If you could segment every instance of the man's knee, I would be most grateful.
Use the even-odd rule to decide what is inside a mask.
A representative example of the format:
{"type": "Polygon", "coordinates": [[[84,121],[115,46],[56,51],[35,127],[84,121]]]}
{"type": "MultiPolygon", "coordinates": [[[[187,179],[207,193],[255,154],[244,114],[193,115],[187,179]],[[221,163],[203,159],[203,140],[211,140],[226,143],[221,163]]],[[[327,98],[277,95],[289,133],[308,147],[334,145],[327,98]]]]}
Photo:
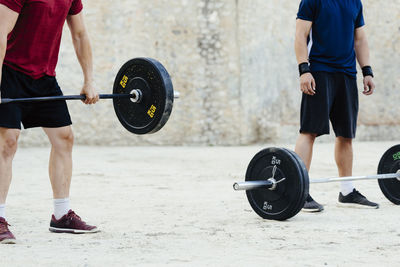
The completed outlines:
{"type": "Polygon", "coordinates": [[[352,138],[348,138],[342,137],[338,136],[340,137],[336,137],[336,140],[340,145],[344,145],[351,146],[352,144],[353,139],[352,138]]]}
{"type": "Polygon", "coordinates": [[[314,143],[315,140],[317,136],[317,134],[311,133],[301,133],[300,135],[301,139],[302,139],[307,142],[314,143]]]}
{"type": "Polygon", "coordinates": [[[1,144],[2,157],[6,159],[13,158],[16,152],[18,144],[18,140],[19,134],[18,132],[7,132],[7,133],[1,136],[2,141],[1,144]]]}
{"type": "Polygon", "coordinates": [[[60,151],[72,151],[72,149],[74,142],[74,136],[72,131],[70,128],[59,132],[56,137],[56,138],[55,142],[52,143],[53,147],[54,148],[60,151]]]}

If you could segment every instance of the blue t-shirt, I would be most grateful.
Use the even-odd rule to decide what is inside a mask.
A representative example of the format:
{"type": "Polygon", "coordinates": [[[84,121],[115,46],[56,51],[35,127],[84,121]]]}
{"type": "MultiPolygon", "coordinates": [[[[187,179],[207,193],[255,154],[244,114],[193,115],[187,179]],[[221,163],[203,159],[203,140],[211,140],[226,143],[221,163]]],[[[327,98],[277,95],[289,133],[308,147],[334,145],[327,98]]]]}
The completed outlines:
{"type": "Polygon", "coordinates": [[[310,67],[312,71],[343,72],[356,77],[356,55],[354,47],[354,39],[355,29],[364,25],[363,10],[361,0],[302,0],[296,18],[313,22],[312,29],[309,38],[309,55],[310,67]]]}

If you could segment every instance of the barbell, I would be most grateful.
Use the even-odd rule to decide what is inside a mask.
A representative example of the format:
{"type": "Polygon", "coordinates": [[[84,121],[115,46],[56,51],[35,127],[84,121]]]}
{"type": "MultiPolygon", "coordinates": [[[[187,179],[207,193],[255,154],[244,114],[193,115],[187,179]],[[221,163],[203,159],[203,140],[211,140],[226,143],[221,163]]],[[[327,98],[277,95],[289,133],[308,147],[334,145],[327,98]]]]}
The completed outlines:
{"type": "MultiPolygon", "coordinates": [[[[173,107],[174,98],[179,98],[179,93],[174,91],[172,82],[169,74],[163,65],[157,60],[150,58],[134,58],[125,63],[119,70],[114,82],[113,89],[113,94],[100,94],[99,99],[113,99],[113,104],[115,112],[122,126],[134,134],[149,134],[157,132],[165,125],[169,118],[173,107]]],[[[85,100],[85,95],[63,95],[56,96],[25,98],[18,98],[14,99],[6,98],[1,99],[1,104],[20,103],[31,103],[47,101],[70,100],[85,100]]]]}
{"type": "Polygon", "coordinates": [[[246,171],[245,182],[233,183],[234,190],[246,190],[247,198],[253,210],[260,216],[265,219],[276,220],[286,220],[296,215],[303,207],[309,191],[309,183],[322,183],[344,181],[365,180],[378,179],[378,183],[382,192],[388,200],[397,205],[400,205],[400,145],[395,145],[386,151],[381,158],[378,166],[377,175],[361,176],[337,177],[329,178],[309,179],[308,172],[301,158],[294,152],[284,148],[266,148],[255,155],[250,162],[246,171]]]}

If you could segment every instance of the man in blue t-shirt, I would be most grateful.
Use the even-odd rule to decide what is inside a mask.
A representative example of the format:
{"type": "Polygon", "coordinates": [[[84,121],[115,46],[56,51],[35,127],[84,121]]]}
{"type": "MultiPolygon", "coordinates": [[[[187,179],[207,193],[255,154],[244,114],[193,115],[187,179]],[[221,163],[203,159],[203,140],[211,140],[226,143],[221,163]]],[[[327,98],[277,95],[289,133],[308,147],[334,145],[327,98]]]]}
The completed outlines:
{"type": "MultiPolygon", "coordinates": [[[[352,175],[353,156],[352,141],[355,138],[358,112],[358,93],[356,75],[356,58],[363,71],[364,79],[364,95],[371,95],[375,88],[372,69],[370,66],[369,49],[364,26],[363,9],[361,0],[302,0],[297,15],[295,48],[300,74],[300,86],[303,93],[301,107],[301,127],[295,150],[305,163],[306,167],[310,169],[313,145],[316,137],[329,133],[329,122],[330,120],[336,136],[335,145],[335,159],[340,177],[352,175]]],[[[338,200],[340,205],[354,205],[362,207],[379,208],[378,204],[369,201],[355,189],[352,182],[342,182],[338,200]]],[[[316,212],[323,210],[323,206],[318,203],[309,195],[303,210],[316,212]]]]}

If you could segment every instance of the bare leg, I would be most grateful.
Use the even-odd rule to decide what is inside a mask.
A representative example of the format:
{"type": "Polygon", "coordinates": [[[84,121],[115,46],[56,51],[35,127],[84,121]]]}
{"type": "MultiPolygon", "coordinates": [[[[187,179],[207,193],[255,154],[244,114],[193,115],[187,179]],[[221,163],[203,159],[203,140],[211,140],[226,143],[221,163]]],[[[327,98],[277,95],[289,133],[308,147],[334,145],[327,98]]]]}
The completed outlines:
{"type": "Polygon", "coordinates": [[[296,144],[295,150],[296,154],[298,154],[305,164],[308,171],[310,169],[311,161],[312,160],[313,146],[316,136],[315,134],[305,133],[301,133],[298,138],[296,144]]]}
{"type": "MultiPolygon", "coordinates": [[[[337,137],[335,141],[335,158],[338,169],[338,173],[340,177],[347,176],[352,176],[353,160],[353,156],[352,139],[349,138],[337,137]]],[[[341,182],[341,190],[343,195],[346,195],[352,192],[354,188],[353,183],[350,181],[346,182],[341,182]]]]}
{"type": "Polygon", "coordinates": [[[16,152],[18,139],[21,130],[16,129],[12,129],[0,128],[0,204],[5,204],[12,177],[12,161],[16,152]]]}
{"type": "MultiPolygon", "coordinates": [[[[301,133],[298,138],[296,144],[295,150],[296,154],[298,154],[305,164],[305,165],[308,171],[310,168],[312,157],[313,149],[314,141],[315,143],[316,134],[306,133],[301,133]]],[[[309,194],[306,199],[306,201],[302,210],[304,211],[311,212],[319,212],[323,210],[323,206],[318,203],[312,199],[312,198],[309,194]]]]}
{"type": "Polygon", "coordinates": [[[74,138],[71,126],[65,126],[67,127],[55,128],[43,128],[45,132],[48,136],[52,146],[50,155],[49,166],[49,174],[53,192],[54,199],[61,199],[69,197],[70,188],[72,173],[72,152],[73,142],[74,138]]]}

